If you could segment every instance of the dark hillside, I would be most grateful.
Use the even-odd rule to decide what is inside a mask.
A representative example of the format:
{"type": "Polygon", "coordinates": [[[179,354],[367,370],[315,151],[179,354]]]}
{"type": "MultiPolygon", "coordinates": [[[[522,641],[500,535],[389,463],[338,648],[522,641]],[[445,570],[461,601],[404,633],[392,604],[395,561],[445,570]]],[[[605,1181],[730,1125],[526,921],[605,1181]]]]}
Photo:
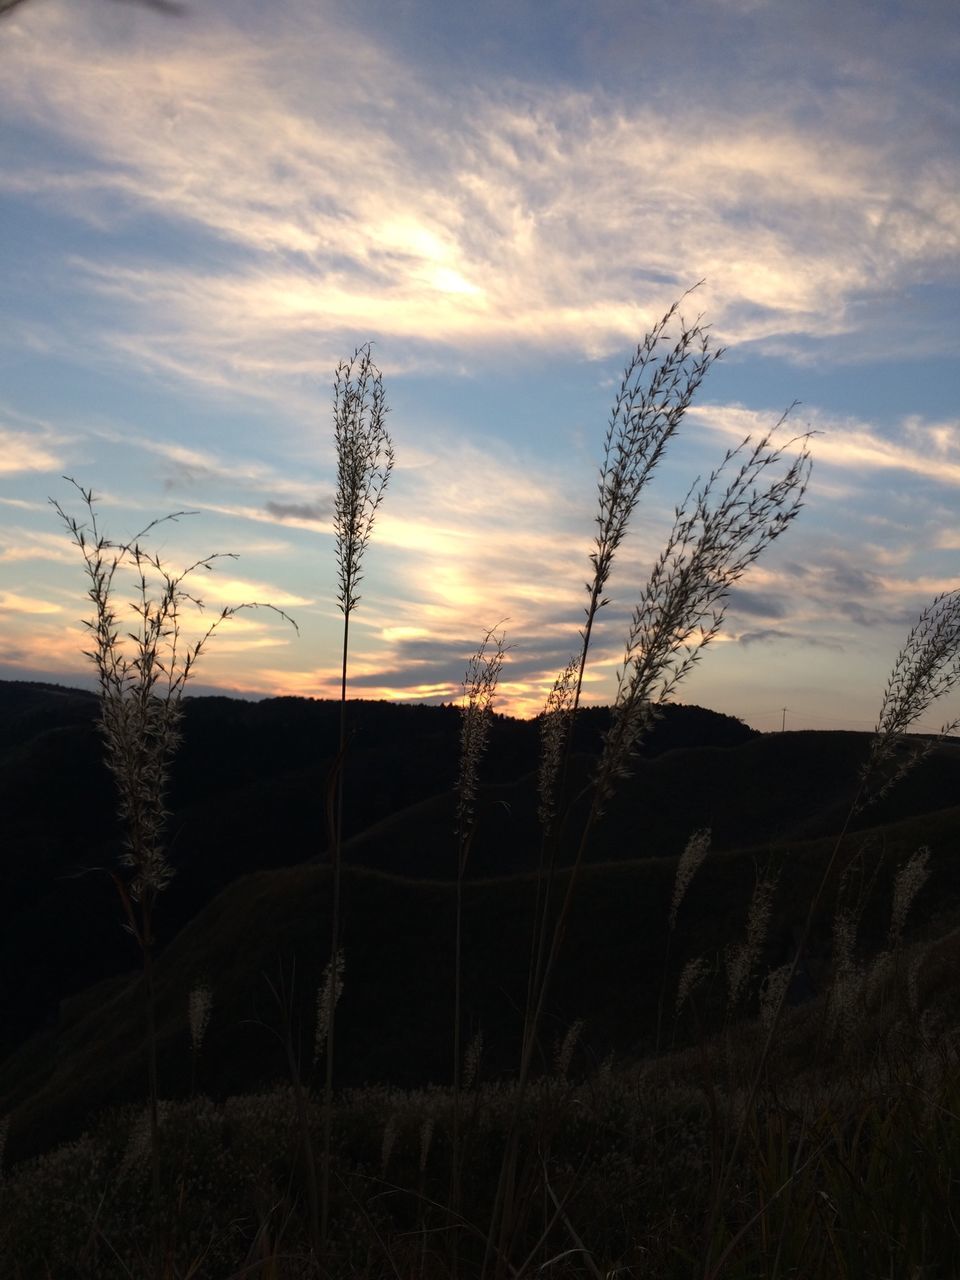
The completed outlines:
{"type": "MultiPolygon", "coordinates": [[[[276,1034],[281,1017],[267,983],[290,986],[306,1064],[310,1060],[317,988],[329,924],[329,871],[323,867],[299,866],[244,876],[217,897],[171,942],[158,962],[161,1096],[183,1096],[189,1080],[188,994],[201,978],[212,986],[215,1010],[203,1052],[201,1086],[215,1097],[286,1079],[286,1061],[276,1034]]],[[[345,989],[338,1016],[338,1074],[342,1085],[384,1080],[407,1085],[447,1081],[452,990],[453,886],[353,869],[344,876],[345,989]]],[[[583,873],[549,1011],[544,1051],[579,1017],[588,1023],[584,1041],[591,1054],[644,1052],[651,1044],[676,859],[667,857],[593,865],[583,873]]],[[[62,1003],[58,1024],[27,1042],[0,1067],[0,1113],[13,1112],[9,1154],[14,1158],[78,1132],[92,1112],[107,1103],[143,1097],[142,990],[135,974],[112,980],[62,1003]]],[[[672,951],[670,991],[684,961],[700,954],[719,963],[724,947],[741,936],[757,864],[772,855],[783,864],[763,967],[781,964],[834,842],[819,840],[773,850],[718,853],[707,859],[684,902],[672,951]]],[[[465,925],[465,1006],[468,1025],[485,1029],[485,1070],[508,1073],[515,1064],[534,882],[528,875],[471,882],[467,887],[465,925]]],[[[916,902],[908,933],[914,937],[935,914],[941,932],[960,923],[960,808],[898,822],[867,833],[871,865],[879,859],[880,875],[860,935],[868,951],[880,945],[888,925],[892,879],[902,861],[924,842],[934,850],[934,874],[916,902]]],[[[809,968],[816,988],[828,974],[832,892],[827,893],[810,948],[809,968]]],[[[723,982],[715,981],[705,996],[704,1013],[719,1008],[723,982]]],[[[863,841],[849,839],[846,856],[853,856],[863,841]]],[[[691,1029],[683,1022],[676,1029],[681,1043],[691,1029]]]]}
{"type": "MultiPolygon", "coordinates": [[[[1,683],[0,805],[6,838],[0,852],[0,984],[3,1006],[0,1053],[9,1053],[37,1028],[56,1026],[62,1002],[140,962],[134,941],[122,930],[119,905],[109,875],[119,849],[111,786],[95,726],[96,698],[75,690],[1,683]]],[[[242,876],[312,863],[306,883],[321,883],[325,848],[324,793],[337,738],[338,704],[286,698],[253,703],[218,697],[185,701],[185,741],[175,769],[171,794],[170,857],[178,872],[158,908],[159,946],[177,948],[192,921],[242,876]]],[[[692,707],[667,707],[592,837],[586,858],[591,864],[677,857],[694,828],[711,825],[716,852],[758,847],[784,850],[841,828],[870,738],[850,733],[755,734],[737,720],[692,707]]],[[[353,735],[346,779],[347,865],[404,877],[397,897],[414,894],[410,882],[453,877],[454,784],[457,773],[459,718],[456,708],[356,702],[349,707],[353,735]]],[[[477,833],[467,870],[473,880],[529,873],[537,864],[537,724],[496,717],[483,767],[477,833]]],[[[948,742],[858,822],[876,827],[917,820],[952,831],[949,808],[960,795],[960,745],[948,742]]],[[[609,712],[591,708],[579,720],[570,791],[588,779],[609,712]]],[[[263,953],[233,934],[218,959],[231,971],[230,949],[265,966],[290,929],[279,907],[263,953]]],[[[417,908],[396,905],[396,915],[432,938],[445,914],[414,895],[417,908]]],[[[383,966],[394,915],[384,900],[373,912],[381,923],[363,944],[383,966]]],[[[496,931],[492,946],[505,953],[501,992],[517,976],[516,948],[525,945],[496,931]]],[[[560,863],[572,855],[583,805],[569,816],[560,863]]],[[[432,962],[409,970],[407,981],[422,984],[432,962]]],[[[503,888],[503,911],[510,916],[508,900],[521,890],[503,888]]],[[[434,954],[450,954],[437,934],[434,954]]],[[[260,978],[248,974],[243,999],[260,978]]],[[[313,941],[322,936],[322,922],[310,926],[313,941]]],[[[449,890],[424,886],[426,897],[449,890]]]]}
{"type": "MultiPolygon", "coordinates": [[[[0,855],[0,983],[3,1005],[0,1054],[55,1014],[58,1000],[128,966],[136,957],[133,941],[120,930],[119,905],[107,870],[116,866],[120,846],[113,791],[96,726],[97,698],[91,693],[51,685],[0,681],[0,810],[5,836],[0,855]]],[[[254,703],[223,697],[185,698],[184,741],[174,767],[170,794],[169,857],[178,872],[157,917],[160,944],[169,940],[226,885],[250,871],[294,864],[322,855],[328,843],[323,800],[340,728],[338,703],[281,697],[254,703]]],[[[355,701],[350,704],[351,743],[345,781],[347,837],[401,810],[449,790],[456,782],[460,720],[456,708],[355,701]]],[[[740,742],[756,735],[738,720],[693,707],[669,707],[644,748],[648,756],[691,741],[740,742]]],[[[537,769],[538,725],[496,716],[484,776],[504,783],[537,769]]],[[[609,713],[603,708],[584,711],[576,741],[586,750],[596,749],[609,713]]],[[[440,857],[434,852],[422,862],[406,861],[405,874],[431,874],[440,857]]]]}

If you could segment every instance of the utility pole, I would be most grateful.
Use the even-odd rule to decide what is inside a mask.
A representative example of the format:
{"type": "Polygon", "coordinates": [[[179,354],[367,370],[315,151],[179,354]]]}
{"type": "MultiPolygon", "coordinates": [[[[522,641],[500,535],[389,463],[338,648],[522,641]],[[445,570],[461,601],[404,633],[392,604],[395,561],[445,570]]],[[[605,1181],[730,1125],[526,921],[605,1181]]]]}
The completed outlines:
{"type": "Polygon", "coordinates": [[[784,707],[782,710],[782,721],[781,732],[785,732],[785,721],[787,708],[784,707]]]}

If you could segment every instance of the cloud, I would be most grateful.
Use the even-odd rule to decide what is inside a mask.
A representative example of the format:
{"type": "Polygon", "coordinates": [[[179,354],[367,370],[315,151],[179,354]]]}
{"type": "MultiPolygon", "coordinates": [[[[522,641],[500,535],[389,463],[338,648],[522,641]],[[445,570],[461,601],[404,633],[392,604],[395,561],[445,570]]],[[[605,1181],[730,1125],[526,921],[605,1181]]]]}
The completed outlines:
{"type": "MultiPolygon", "coordinates": [[[[325,365],[345,333],[382,334],[404,358],[434,359],[436,345],[478,358],[485,349],[519,345],[606,356],[635,338],[684,286],[705,275],[701,300],[723,342],[815,344],[870,328],[872,316],[908,282],[949,270],[960,241],[956,161],[919,131],[861,138],[833,123],[830,139],[790,101],[779,112],[710,105],[707,130],[702,102],[683,107],[553,84],[480,80],[452,98],[361,30],[320,16],[279,14],[268,46],[213,17],[193,30],[190,45],[158,35],[150,48],[95,34],[62,9],[38,21],[15,30],[2,91],[5,112],[69,144],[80,157],[67,172],[39,167],[34,156],[6,165],[0,184],[10,195],[75,208],[107,227],[137,223],[179,234],[176,259],[130,248],[108,267],[91,259],[68,264],[73,283],[111,300],[100,338],[143,366],[219,391],[250,389],[325,365]]],[[[866,114],[876,87],[860,85],[857,106],[866,114]]]]}
{"type": "MultiPolygon", "coordinates": [[[[67,535],[44,532],[16,526],[0,529],[0,562],[10,563],[35,560],[74,564],[78,556],[77,548],[72,548],[67,535]]],[[[39,503],[35,505],[43,511],[39,503]]]]}
{"type": "Polygon", "coordinates": [[[838,640],[794,631],[788,629],[768,628],[750,632],[742,632],[736,638],[737,642],[747,648],[751,645],[785,641],[812,647],[822,648],[839,652],[843,652],[846,646],[838,640]]]}
{"type": "Polygon", "coordinates": [[[61,606],[48,601],[35,598],[8,591],[0,591],[0,608],[9,612],[36,615],[54,614],[62,612],[61,606]]]}
{"type": "MultiPolygon", "coordinates": [[[[908,415],[892,432],[894,439],[874,425],[852,417],[834,417],[820,410],[803,408],[795,411],[787,420],[775,439],[788,440],[792,434],[808,430],[818,432],[810,444],[816,467],[825,465],[860,474],[864,471],[901,471],[950,487],[960,487],[960,419],[929,421],[918,415],[908,415]]],[[[700,404],[690,406],[686,417],[705,428],[738,441],[749,435],[756,437],[768,433],[777,421],[779,414],[745,407],[741,404],[700,404]]]]}
{"type": "Polygon", "coordinates": [[[203,577],[202,587],[196,586],[197,593],[205,605],[214,604],[229,607],[238,607],[245,604],[266,603],[282,609],[311,605],[312,601],[308,598],[282,589],[274,585],[236,578],[226,578],[216,575],[203,577]]]}
{"type": "Polygon", "coordinates": [[[9,429],[0,425],[0,475],[10,475],[23,472],[55,470],[63,465],[61,455],[54,451],[54,442],[47,438],[30,433],[9,429]]]}
{"type": "Polygon", "coordinates": [[[265,510],[272,517],[281,522],[289,520],[297,521],[301,524],[326,523],[330,520],[333,510],[333,503],[332,498],[322,502],[310,503],[288,503],[269,501],[265,504],[265,510]]]}
{"type": "Polygon", "coordinates": [[[738,614],[768,618],[783,618],[787,611],[786,602],[782,596],[775,593],[734,587],[728,594],[728,612],[738,614]]]}

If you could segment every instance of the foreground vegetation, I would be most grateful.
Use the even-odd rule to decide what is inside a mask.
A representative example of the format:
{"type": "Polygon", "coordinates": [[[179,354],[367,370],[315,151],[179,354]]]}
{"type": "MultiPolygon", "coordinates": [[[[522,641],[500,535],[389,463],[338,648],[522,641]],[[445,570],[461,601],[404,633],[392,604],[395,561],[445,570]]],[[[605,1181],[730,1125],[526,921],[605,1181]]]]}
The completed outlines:
{"type": "MultiPolygon", "coordinates": [[[[483,807],[480,777],[507,640],[491,630],[467,665],[446,904],[450,951],[431,957],[435,980],[407,997],[435,1008],[449,1027],[444,1084],[427,1089],[342,1086],[351,1046],[385,1033],[347,993],[370,991],[392,958],[384,946],[360,954],[344,941],[352,879],[343,869],[349,627],[363,558],[393,463],[382,384],[366,348],[338,370],[333,401],[339,474],[335,525],[343,618],[340,748],[325,792],[331,866],[287,872],[323,948],[274,972],[272,1029],[289,1083],[241,1096],[202,1092],[216,976],[192,975],[188,1098],[169,1101],[164,974],[152,922],[172,873],[164,843],[165,794],[181,735],[181,694],[209,636],[237,610],[227,608],[192,646],[180,636],[190,570],[174,575],[137,540],[113,545],[98,529],[92,493],[81,488],[86,522],[55,506],[84,558],[95,613],[88,625],[101,688],[101,725],[126,835],[115,889],[142,957],[142,981],[117,987],[97,1016],[104,1031],[86,1053],[87,1070],[108,1078],[122,1052],[105,1025],[141,1003],[148,1105],[106,1110],[77,1142],[20,1164],[2,1186],[4,1272],[13,1276],[565,1276],[946,1276],[960,1245],[954,1215],[960,1085],[949,983],[960,916],[911,941],[908,918],[931,873],[931,850],[913,847],[887,874],[883,929],[860,930],[878,908],[879,861],[869,839],[851,831],[938,743],[908,739],[909,728],[960,679],[960,591],[933,601],[898,656],[840,828],[806,864],[786,849],[725,882],[740,891],[739,910],[724,914],[715,895],[689,930],[691,894],[711,876],[710,830],[693,828],[658,896],[660,961],[635,972],[637,1052],[598,1058],[580,1020],[564,1020],[556,999],[570,973],[606,946],[614,917],[591,900],[591,845],[662,702],[671,698],[721,627],[728,590],[799,512],[809,473],[807,442],[744,441],[683,503],[630,621],[615,705],[596,760],[582,777],[570,750],[584,675],[616,556],[640,496],[718,352],[701,326],[684,324],[673,307],[637,348],[616,398],[604,446],[596,532],[580,648],[557,678],[541,719],[538,866],[512,900],[521,912],[508,924],[487,907],[488,952],[477,948],[476,909],[482,895],[508,901],[503,884],[469,884],[467,874],[483,807]],[[485,1047],[477,981],[505,939],[524,938],[509,954],[517,1019],[493,1023],[499,1042],[485,1047]],[[125,648],[112,583],[126,562],[138,572],[132,651],[125,648]],[[786,945],[769,946],[780,900],[803,888],[786,945]],[[808,957],[829,918],[829,961],[811,982],[808,957]]],[[[290,920],[260,911],[258,947],[274,942],[290,920]]],[[[213,924],[239,900],[229,890],[190,929],[213,924]]]]}
{"type": "MultiPolygon", "coordinates": [[[[900,953],[900,981],[891,972],[866,982],[835,1023],[827,997],[788,1011],[775,1054],[749,1114],[739,1171],[710,1241],[703,1234],[723,1159],[740,1125],[765,1027],[761,1018],[737,1021],[679,1051],[593,1063],[574,1033],[562,1036],[524,1103],[523,1137],[537,1155],[536,1178],[517,1192],[529,1211],[514,1255],[551,1275],[699,1276],[709,1248],[714,1273],[727,1276],[949,1276],[958,1244],[953,1218],[960,1142],[955,983],[960,928],[933,945],[925,942],[900,953]]],[[[290,1085],[213,1102],[200,1095],[161,1105],[160,1150],[166,1274],[288,1276],[316,1274],[303,1210],[306,1194],[296,1100],[290,1085]]],[[[450,1088],[403,1089],[381,1085],[338,1093],[333,1135],[335,1166],[327,1271],[344,1275],[448,1276],[454,1218],[448,1210],[453,1099],[450,1088]]],[[[144,1206],[149,1194],[148,1134],[141,1105],[108,1108],[81,1139],[20,1165],[3,1185],[7,1275],[146,1275],[151,1240],[144,1206]]],[[[484,1219],[490,1211],[515,1099],[511,1082],[474,1079],[470,1064],[485,1056],[467,1053],[460,1264],[465,1275],[482,1268],[484,1219]]],[[[309,1123],[316,1142],[322,1134],[321,1104],[309,1102],[309,1123]]],[[[695,994],[687,1014],[695,1021],[701,1005],[695,994]]]]}

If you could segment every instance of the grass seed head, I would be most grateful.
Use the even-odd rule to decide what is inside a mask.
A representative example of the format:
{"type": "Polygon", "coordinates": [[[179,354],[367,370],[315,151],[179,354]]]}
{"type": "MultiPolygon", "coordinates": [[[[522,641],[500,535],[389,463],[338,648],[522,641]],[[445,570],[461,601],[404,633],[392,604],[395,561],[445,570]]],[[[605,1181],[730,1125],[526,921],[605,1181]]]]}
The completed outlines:
{"type": "Polygon", "coordinates": [[[758,875],[748,911],[746,937],[742,942],[733,944],[727,949],[726,960],[730,1005],[735,1006],[742,996],[759,960],[766,935],[779,876],[776,872],[768,872],[758,875]]]}
{"type": "Polygon", "coordinates": [[[487,633],[476,651],[469,660],[463,684],[463,696],[460,708],[461,721],[460,744],[460,769],[458,783],[457,827],[462,840],[473,825],[475,803],[479,781],[479,766],[486,747],[490,728],[493,700],[505,657],[504,634],[493,629],[487,633]]]}
{"type": "Polygon", "coordinates": [[[693,878],[709,852],[711,837],[711,828],[701,828],[692,833],[678,861],[673,894],[669,916],[671,930],[675,928],[678,911],[693,878]]]}
{"type": "Polygon", "coordinates": [[[564,748],[569,731],[576,689],[576,682],[580,664],[580,657],[572,657],[557,677],[540,718],[541,749],[538,777],[538,819],[545,830],[549,829],[556,814],[557,788],[564,748]]]}
{"type": "Polygon", "coordinates": [[[212,1008],[212,993],[209,987],[204,983],[199,983],[189,992],[188,1015],[192,1047],[195,1055],[199,1056],[205,1034],[209,1024],[212,1008]]]}
{"type": "Polygon", "coordinates": [[[642,340],[625,369],[609,420],[598,486],[599,505],[595,546],[590,558],[594,569],[594,582],[585,584],[591,597],[587,618],[605,603],[603,595],[617,550],[626,534],[629,520],[645,487],[711,365],[724,353],[712,345],[708,329],[697,320],[689,325],[678,314],[682,299],[674,303],[642,340]],[[680,333],[671,344],[667,335],[676,317],[679,321],[680,333]]]}
{"type": "Polygon", "coordinates": [[[930,848],[923,846],[916,850],[898,872],[895,880],[892,911],[887,943],[888,949],[895,950],[900,946],[907,915],[916,897],[930,876],[930,848]]]}
{"type": "Polygon", "coordinates": [[[669,699],[702,656],[704,648],[721,630],[728,592],[763,550],[785,531],[802,506],[811,467],[808,433],[781,446],[773,445],[774,431],[757,441],[748,438],[729,453],[704,483],[693,486],[675,513],[673,529],[633,613],[624,656],[620,670],[612,724],[607,733],[597,777],[598,794],[604,802],[612,794],[615,779],[628,773],[635,744],[650,722],[651,706],[669,699]],[[791,458],[787,452],[795,443],[800,446],[791,458]]]}
{"type": "Polygon", "coordinates": [[[427,1164],[435,1126],[435,1120],[433,1116],[429,1116],[423,1121],[420,1132],[420,1147],[418,1167],[421,1174],[425,1172],[427,1164]]]}
{"type": "Polygon", "coordinates": [[[582,1019],[577,1019],[569,1027],[562,1041],[558,1042],[554,1056],[554,1073],[558,1079],[563,1080],[567,1078],[574,1051],[584,1029],[584,1023],[582,1019]]]}
{"type": "Polygon", "coordinates": [[[317,1014],[314,1053],[314,1063],[318,1062],[325,1050],[328,1036],[331,1007],[335,1009],[343,990],[345,959],[344,950],[337,951],[334,964],[328,963],[324,971],[317,995],[317,1014]]]}
{"type": "Polygon", "coordinates": [[[370,344],[356,350],[351,360],[338,364],[334,384],[334,420],[335,444],[338,462],[338,479],[334,510],[334,524],[339,581],[338,603],[343,614],[349,614],[359,601],[357,587],[362,578],[361,563],[394,463],[393,444],[383,424],[387,409],[380,371],[372,360],[370,344]]]}
{"type": "Polygon", "coordinates": [[[788,962],[769,972],[761,987],[759,1011],[762,1025],[767,1028],[773,1025],[785,998],[793,966],[788,962]]]}
{"type": "Polygon", "coordinates": [[[479,1079],[479,1071],[483,1047],[483,1033],[481,1028],[475,1034],[468,1045],[464,1060],[462,1088],[468,1091],[479,1079]]]}
{"type": "Polygon", "coordinates": [[[711,972],[710,966],[705,957],[701,956],[687,961],[680,975],[678,982],[675,1004],[675,1014],[678,1016],[696,988],[711,972]]]}
{"type": "Polygon", "coordinates": [[[381,1146],[381,1177],[385,1177],[389,1166],[390,1161],[400,1130],[399,1117],[394,1111],[389,1117],[384,1128],[381,1146]]]}
{"type": "Polygon", "coordinates": [[[862,803],[878,800],[933,750],[937,743],[960,726],[960,720],[955,719],[944,725],[939,734],[906,754],[897,767],[888,768],[902,746],[907,732],[926,712],[932,703],[949,693],[960,681],[960,589],[939,595],[924,609],[897,657],[885,690],[870,752],[862,771],[862,781],[872,789],[862,803]]]}

